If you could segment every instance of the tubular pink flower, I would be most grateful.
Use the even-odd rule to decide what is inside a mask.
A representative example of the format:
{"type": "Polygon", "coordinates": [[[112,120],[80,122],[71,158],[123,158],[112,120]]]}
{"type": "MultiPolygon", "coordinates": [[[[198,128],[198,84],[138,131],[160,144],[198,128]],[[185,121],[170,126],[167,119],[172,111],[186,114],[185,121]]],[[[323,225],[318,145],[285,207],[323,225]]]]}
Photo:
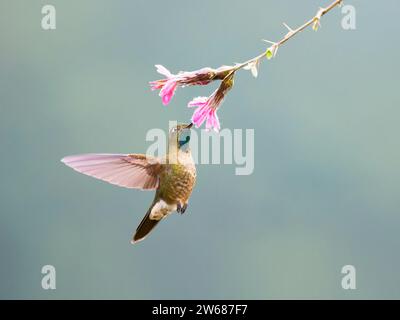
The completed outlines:
{"type": "Polygon", "coordinates": [[[151,89],[154,90],[161,89],[159,94],[162,99],[163,104],[166,105],[170,102],[178,86],[181,87],[197,85],[207,85],[217,77],[221,75],[216,70],[209,68],[204,68],[196,71],[190,72],[180,72],[175,75],[171,73],[168,69],[161,65],[156,65],[157,72],[165,76],[165,79],[158,80],[150,82],[151,89]]]}
{"type": "Polygon", "coordinates": [[[214,129],[218,133],[220,129],[220,125],[218,117],[216,112],[219,105],[215,105],[215,97],[214,99],[215,94],[213,94],[209,97],[200,97],[194,98],[190,103],[189,101],[188,107],[197,107],[193,114],[191,122],[198,128],[202,125],[205,120],[206,122],[206,130],[214,129]]]}
{"type": "Polygon", "coordinates": [[[212,93],[209,97],[198,97],[189,102],[188,107],[197,107],[193,114],[192,118],[192,122],[198,129],[206,120],[206,130],[214,129],[218,133],[220,129],[220,124],[219,119],[216,112],[222,103],[228,91],[232,88],[233,84],[234,73],[231,73],[226,76],[217,90],[212,93]]]}

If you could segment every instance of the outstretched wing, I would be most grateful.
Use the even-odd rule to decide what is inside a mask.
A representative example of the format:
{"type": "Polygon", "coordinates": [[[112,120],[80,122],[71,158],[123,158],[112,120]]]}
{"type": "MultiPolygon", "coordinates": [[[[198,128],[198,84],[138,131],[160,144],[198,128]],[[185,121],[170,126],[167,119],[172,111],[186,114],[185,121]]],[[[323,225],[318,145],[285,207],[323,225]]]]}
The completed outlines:
{"type": "Polygon", "coordinates": [[[140,154],[84,154],[64,157],[61,161],[78,172],[85,174],[121,187],[143,189],[149,190],[156,189],[159,183],[159,175],[161,168],[160,159],[140,154]]]}

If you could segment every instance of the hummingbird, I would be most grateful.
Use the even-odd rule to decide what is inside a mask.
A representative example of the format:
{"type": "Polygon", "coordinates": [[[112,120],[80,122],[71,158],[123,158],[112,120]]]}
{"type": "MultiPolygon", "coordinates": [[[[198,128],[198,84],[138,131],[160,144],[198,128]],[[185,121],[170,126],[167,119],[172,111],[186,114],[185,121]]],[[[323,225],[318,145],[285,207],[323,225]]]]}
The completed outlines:
{"type": "Polygon", "coordinates": [[[170,130],[168,142],[167,154],[162,157],[154,157],[143,154],[87,154],[68,156],[61,160],[64,164],[81,173],[110,183],[121,187],[145,190],[156,190],[154,199],[132,238],[131,243],[136,243],[145,239],[158,223],[174,211],[184,214],[188,206],[188,201],[196,181],[196,169],[189,145],[191,124],[179,124],[170,130]]]}

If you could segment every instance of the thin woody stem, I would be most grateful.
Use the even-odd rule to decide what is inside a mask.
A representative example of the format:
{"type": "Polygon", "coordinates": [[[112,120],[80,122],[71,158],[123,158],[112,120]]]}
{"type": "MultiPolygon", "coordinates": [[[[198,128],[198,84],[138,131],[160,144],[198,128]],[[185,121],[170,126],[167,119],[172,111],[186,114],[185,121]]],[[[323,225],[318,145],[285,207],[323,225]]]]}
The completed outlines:
{"type": "MultiPolygon", "coordinates": [[[[273,46],[276,46],[276,49],[285,43],[290,39],[311,25],[315,23],[319,23],[320,18],[337,6],[341,4],[343,0],[336,0],[325,8],[320,8],[316,15],[299,27],[294,30],[289,29],[289,32],[279,41],[273,44],[273,46]]],[[[245,67],[250,64],[262,59],[262,58],[266,57],[266,52],[264,52],[257,56],[242,63],[238,64],[231,69],[234,71],[236,71],[245,67]]],[[[288,26],[285,24],[286,28],[288,26]]]]}

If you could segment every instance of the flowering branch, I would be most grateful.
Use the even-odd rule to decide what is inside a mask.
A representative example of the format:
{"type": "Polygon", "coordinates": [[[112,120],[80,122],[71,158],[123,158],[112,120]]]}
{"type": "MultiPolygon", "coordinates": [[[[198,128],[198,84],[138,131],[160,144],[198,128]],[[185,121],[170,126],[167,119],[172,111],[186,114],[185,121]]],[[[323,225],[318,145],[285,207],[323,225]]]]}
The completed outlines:
{"type": "Polygon", "coordinates": [[[171,73],[164,67],[160,65],[156,65],[157,71],[167,78],[150,82],[152,90],[160,89],[160,96],[164,105],[168,104],[172,98],[177,87],[181,87],[197,85],[206,85],[215,80],[222,80],[218,89],[208,97],[198,97],[189,102],[188,107],[197,107],[192,117],[192,121],[198,129],[206,120],[206,130],[213,129],[218,132],[220,128],[220,124],[216,112],[222,103],[227,93],[233,86],[235,72],[241,69],[250,70],[255,78],[258,74],[258,68],[263,58],[271,59],[276,56],[278,49],[290,39],[311,25],[314,31],[317,31],[320,26],[320,21],[323,16],[337,6],[341,5],[343,0],[335,0],[328,6],[324,8],[320,8],[313,18],[307,21],[302,25],[295,29],[290,28],[286,23],[282,23],[288,30],[284,37],[276,43],[268,40],[263,40],[272,45],[265,51],[257,56],[242,63],[239,63],[233,66],[223,66],[217,69],[205,68],[196,71],[188,72],[180,72],[175,75],[171,73]]]}

